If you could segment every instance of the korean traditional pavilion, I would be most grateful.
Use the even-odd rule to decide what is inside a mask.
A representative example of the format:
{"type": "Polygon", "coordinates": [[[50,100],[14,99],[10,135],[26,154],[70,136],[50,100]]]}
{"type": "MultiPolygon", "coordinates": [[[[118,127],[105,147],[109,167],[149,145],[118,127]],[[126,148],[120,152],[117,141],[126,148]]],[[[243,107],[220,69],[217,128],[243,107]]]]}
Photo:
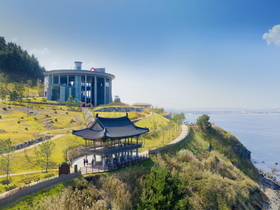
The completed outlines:
{"type": "Polygon", "coordinates": [[[128,113],[126,116],[117,118],[107,118],[99,117],[97,113],[95,120],[86,128],[79,130],[73,130],[72,134],[84,138],[85,142],[85,146],[81,146],[82,152],[88,155],[93,155],[94,159],[97,156],[101,156],[102,166],[105,167],[108,160],[112,165],[115,160],[119,163],[127,160],[132,157],[133,152],[135,153],[135,157],[138,157],[138,149],[142,147],[142,143],[139,141],[138,137],[143,134],[149,132],[149,129],[135,126],[128,117],[128,113]]]}

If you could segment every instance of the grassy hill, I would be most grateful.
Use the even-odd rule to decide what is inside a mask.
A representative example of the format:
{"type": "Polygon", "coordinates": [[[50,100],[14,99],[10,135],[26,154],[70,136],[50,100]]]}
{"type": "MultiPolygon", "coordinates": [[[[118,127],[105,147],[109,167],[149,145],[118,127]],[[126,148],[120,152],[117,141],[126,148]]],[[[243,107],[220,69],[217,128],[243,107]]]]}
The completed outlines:
{"type": "MultiPolygon", "coordinates": [[[[67,150],[84,145],[84,140],[71,134],[72,129],[78,129],[85,128],[86,124],[83,113],[79,111],[71,111],[65,106],[58,105],[57,102],[46,101],[50,104],[40,103],[37,102],[46,102],[38,97],[36,100],[24,99],[23,102],[16,102],[4,101],[0,102],[0,121],[1,125],[0,132],[0,140],[11,139],[13,145],[18,145],[36,138],[43,136],[53,135],[54,137],[61,136],[51,141],[55,144],[51,158],[50,169],[57,169],[60,163],[67,160],[65,154],[67,150]],[[27,101],[32,103],[26,103],[27,101]]],[[[42,164],[39,164],[37,154],[39,149],[37,145],[36,147],[27,147],[23,150],[15,152],[12,156],[9,173],[13,174],[17,173],[37,171],[43,171],[40,173],[36,173],[14,176],[11,177],[9,186],[5,186],[5,178],[0,178],[0,193],[4,192],[8,190],[25,184],[24,180],[34,177],[39,177],[43,178],[50,175],[44,173],[42,164]]],[[[171,132],[167,130],[162,133],[166,136],[166,140],[162,143],[161,138],[162,140],[161,132],[157,131],[153,125],[154,123],[159,124],[163,122],[167,125],[168,120],[155,113],[143,122],[139,121],[139,126],[149,127],[152,133],[158,133],[152,140],[150,137],[142,139],[145,143],[143,150],[147,150],[149,148],[155,147],[164,143],[167,144],[169,140],[180,134],[180,131],[175,132],[171,132]]],[[[114,117],[125,116],[127,113],[103,113],[99,112],[100,116],[109,117],[114,117]]],[[[138,115],[145,116],[149,116],[149,113],[138,113],[130,112],[129,117],[134,118],[138,115]]],[[[0,168],[0,175],[5,175],[5,170],[0,168]]],[[[53,175],[57,174],[57,172],[49,172],[53,175]]],[[[170,125],[169,130],[174,129],[170,125]]],[[[95,111],[92,115],[96,115],[95,111]]]]}
{"type": "Polygon", "coordinates": [[[259,187],[257,171],[250,160],[242,158],[242,155],[235,151],[235,146],[241,143],[231,134],[218,127],[214,127],[210,135],[206,135],[202,133],[195,127],[191,128],[189,136],[181,143],[170,149],[166,150],[159,154],[152,156],[150,160],[119,170],[109,174],[87,176],[83,178],[62,183],[51,188],[31,195],[24,199],[15,203],[9,205],[4,209],[37,209],[40,205],[40,209],[124,209],[192,209],[196,210],[203,209],[261,209],[262,203],[266,201],[266,197],[262,192],[259,187]],[[214,149],[209,152],[208,148],[210,141],[214,149]]]}

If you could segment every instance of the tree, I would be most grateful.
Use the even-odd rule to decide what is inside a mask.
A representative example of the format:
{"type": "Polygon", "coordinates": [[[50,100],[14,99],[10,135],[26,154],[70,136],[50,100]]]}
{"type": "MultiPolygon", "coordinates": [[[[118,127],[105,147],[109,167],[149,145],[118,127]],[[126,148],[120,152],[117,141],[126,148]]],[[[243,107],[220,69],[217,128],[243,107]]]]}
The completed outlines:
{"type": "Polygon", "coordinates": [[[8,88],[7,90],[8,83],[8,79],[6,75],[2,73],[0,73],[0,98],[2,99],[6,99],[6,97],[9,93],[8,88]]]}
{"type": "Polygon", "coordinates": [[[6,43],[5,38],[0,36],[0,72],[4,73],[8,76],[9,82],[19,82],[19,81],[31,79],[34,83],[38,79],[43,80],[44,76],[43,74],[46,70],[42,67],[39,64],[38,60],[33,56],[35,55],[29,55],[27,51],[22,49],[20,46],[12,42],[10,42],[6,43]]]}
{"type": "Polygon", "coordinates": [[[41,87],[42,85],[41,80],[37,79],[37,97],[39,97],[41,95],[43,96],[45,94],[41,94],[40,93],[43,88],[41,87]]]}
{"type": "Polygon", "coordinates": [[[14,83],[14,88],[10,93],[10,100],[13,101],[18,101],[22,102],[22,100],[24,96],[23,94],[25,90],[24,84],[22,83],[14,83]]]}
{"type": "Polygon", "coordinates": [[[39,145],[40,150],[36,152],[38,153],[37,154],[39,158],[38,157],[38,162],[43,164],[44,166],[45,164],[46,173],[48,173],[48,168],[50,161],[51,156],[53,151],[53,149],[55,145],[54,143],[50,141],[45,141],[47,142],[41,142],[43,143],[39,145]]]}
{"type": "Polygon", "coordinates": [[[177,172],[173,176],[167,167],[161,168],[155,164],[151,169],[151,173],[146,176],[146,180],[144,182],[142,193],[140,197],[141,201],[139,209],[151,209],[155,210],[168,209],[187,209],[188,201],[187,196],[186,184],[187,186],[187,179],[180,179],[180,178],[177,172]]]}
{"type": "Polygon", "coordinates": [[[177,114],[173,115],[173,116],[170,120],[172,123],[173,124],[175,125],[175,130],[177,130],[182,123],[185,118],[185,117],[184,113],[179,113],[181,114],[177,114]]]}
{"type": "Polygon", "coordinates": [[[206,133],[210,131],[211,127],[211,123],[209,121],[210,117],[208,115],[204,114],[198,118],[196,123],[200,130],[201,131],[206,133]]]}
{"type": "Polygon", "coordinates": [[[32,80],[28,80],[26,85],[27,87],[27,98],[29,98],[29,91],[32,86],[32,80]]]}
{"type": "Polygon", "coordinates": [[[18,94],[18,101],[20,101],[21,102],[24,96],[23,94],[25,90],[24,84],[21,82],[19,83],[14,83],[14,88],[15,90],[18,94]]]}
{"type": "Polygon", "coordinates": [[[16,149],[12,146],[12,142],[8,137],[8,139],[0,141],[0,146],[1,154],[2,158],[0,160],[0,164],[1,168],[5,170],[6,176],[6,185],[8,185],[9,181],[8,179],[9,177],[10,166],[11,156],[13,152],[16,149]]]}
{"type": "Polygon", "coordinates": [[[69,96],[67,100],[66,105],[70,110],[74,110],[74,109],[79,107],[80,103],[76,98],[74,100],[72,96],[69,96]]]}

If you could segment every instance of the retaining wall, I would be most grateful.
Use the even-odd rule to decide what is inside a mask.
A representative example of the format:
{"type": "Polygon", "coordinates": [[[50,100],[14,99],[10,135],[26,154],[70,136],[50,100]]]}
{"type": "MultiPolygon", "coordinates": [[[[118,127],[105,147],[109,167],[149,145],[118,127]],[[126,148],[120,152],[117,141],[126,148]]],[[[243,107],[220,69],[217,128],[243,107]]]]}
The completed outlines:
{"type": "Polygon", "coordinates": [[[65,175],[52,179],[45,181],[39,183],[20,190],[17,192],[4,198],[0,199],[0,207],[19,198],[28,194],[44,188],[58,183],[64,181],[81,176],[81,172],[76,172],[78,173],[74,173],[66,175],[65,175]]]}

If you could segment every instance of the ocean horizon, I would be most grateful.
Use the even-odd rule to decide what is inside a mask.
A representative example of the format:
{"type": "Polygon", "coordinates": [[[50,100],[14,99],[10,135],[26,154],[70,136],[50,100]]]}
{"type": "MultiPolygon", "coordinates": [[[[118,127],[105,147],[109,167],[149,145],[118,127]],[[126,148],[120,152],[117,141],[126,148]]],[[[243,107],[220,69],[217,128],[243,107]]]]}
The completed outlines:
{"type": "MultiPolygon", "coordinates": [[[[268,172],[272,172],[272,168],[279,170],[276,173],[277,180],[280,180],[280,114],[207,114],[211,117],[209,121],[231,133],[239,139],[240,141],[247,149],[251,151],[251,157],[252,161],[257,168],[268,172]]],[[[195,115],[187,114],[185,121],[189,123],[195,123],[197,118],[202,115],[195,115]]]]}

